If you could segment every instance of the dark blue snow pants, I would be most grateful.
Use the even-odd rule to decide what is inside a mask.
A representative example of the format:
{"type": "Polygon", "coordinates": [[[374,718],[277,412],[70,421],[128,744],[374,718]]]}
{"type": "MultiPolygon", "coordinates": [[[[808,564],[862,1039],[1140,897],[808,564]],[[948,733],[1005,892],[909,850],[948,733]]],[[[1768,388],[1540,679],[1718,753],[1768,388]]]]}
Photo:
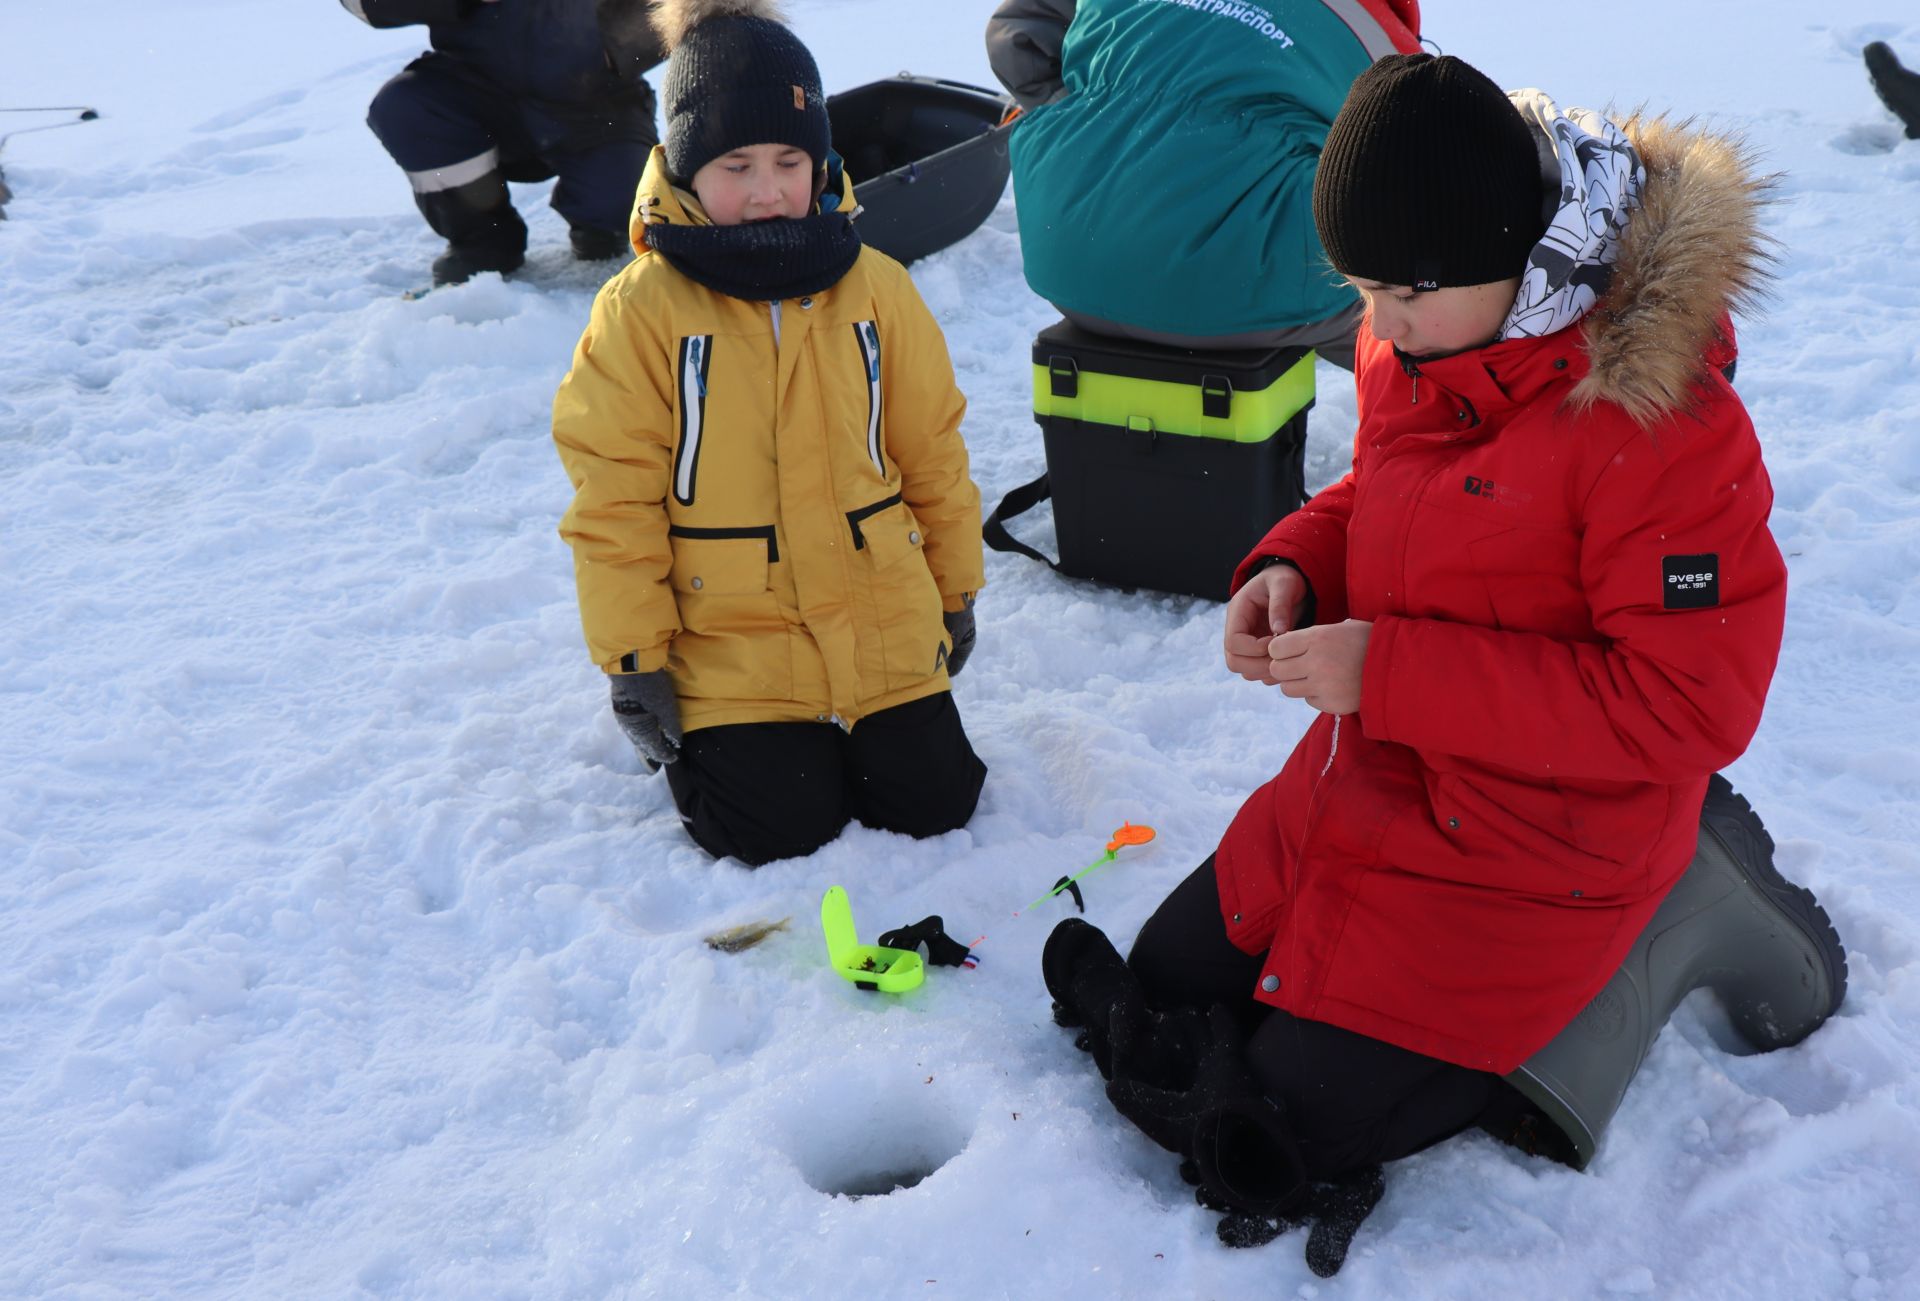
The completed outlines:
{"type": "MultiPolygon", "coordinates": [[[[479,81],[474,73],[447,56],[427,53],[382,86],[369,108],[368,125],[407,175],[431,222],[430,197],[492,180],[535,181],[558,176],[550,204],[571,225],[624,234],[644,163],[655,141],[650,104],[619,104],[603,112],[590,105],[557,107],[534,104],[479,81]]],[[[439,231],[457,240],[457,232],[439,231]]]]}

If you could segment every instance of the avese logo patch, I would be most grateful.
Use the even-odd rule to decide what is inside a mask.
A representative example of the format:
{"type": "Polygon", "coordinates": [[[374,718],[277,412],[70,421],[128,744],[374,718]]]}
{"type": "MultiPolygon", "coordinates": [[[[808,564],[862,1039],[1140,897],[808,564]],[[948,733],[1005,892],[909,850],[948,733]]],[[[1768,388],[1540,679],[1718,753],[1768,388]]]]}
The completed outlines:
{"type": "Polygon", "coordinates": [[[1669,610],[1712,608],[1719,604],[1719,567],[1717,553],[1688,555],[1669,555],[1662,558],[1663,607],[1669,610]]]}

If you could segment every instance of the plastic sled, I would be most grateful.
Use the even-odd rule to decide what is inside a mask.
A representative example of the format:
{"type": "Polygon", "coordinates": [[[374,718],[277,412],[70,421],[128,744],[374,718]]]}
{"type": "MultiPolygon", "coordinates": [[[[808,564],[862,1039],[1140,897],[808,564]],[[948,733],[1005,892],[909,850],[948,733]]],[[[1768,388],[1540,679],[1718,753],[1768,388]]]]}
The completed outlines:
{"type": "Polygon", "coordinates": [[[979,228],[998,203],[1009,178],[1008,137],[1012,124],[1002,124],[1012,102],[1004,95],[962,82],[905,74],[831,95],[827,101],[833,144],[855,182],[855,198],[863,210],[856,225],[863,241],[905,264],[948,247],[979,228]]]}

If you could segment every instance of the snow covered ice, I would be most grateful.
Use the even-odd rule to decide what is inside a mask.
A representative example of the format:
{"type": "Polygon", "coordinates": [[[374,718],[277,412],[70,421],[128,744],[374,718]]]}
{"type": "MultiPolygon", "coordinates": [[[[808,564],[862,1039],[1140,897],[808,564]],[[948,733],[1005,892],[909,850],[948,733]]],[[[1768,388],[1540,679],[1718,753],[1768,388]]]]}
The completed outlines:
{"type": "MultiPolygon", "coordinates": [[[[1088,915],[1124,945],[1306,727],[1307,708],[1225,673],[1215,604],[1067,582],[1024,559],[990,553],[978,651],[956,692],[991,777],[969,828],[927,843],[856,828],[812,857],[752,872],[706,861],[616,728],[580,641],[569,557],[554,528],[570,494],[548,438],[548,405],[585,318],[598,273],[573,267],[541,186],[517,186],[536,274],[405,298],[438,248],[362,119],[373,90],[425,44],[423,29],[372,32],[335,5],[10,1],[0,24],[7,104],[93,104],[100,121],[13,138],[0,156],[15,194],[0,232],[0,1294],[25,1297],[1469,1297],[1896,1298],[1920,1294],[1920,154],[1872,97],[1858,52],[1876,38],[1920,65],[1920,20],[1886,0],[1794,8],[1617,0],[1592,22],[1511,0],[1427,7],[1428,36],[1508,85],[1539,84],[1564,104],[1670,107],[1741,127],[1783,175],[1777,300],[1743,331],[1739,384],[1766,445],[1792,583],[1786,643],[1761,733],[1730,775],[1770,825],[1784,872],[1816,890],[1847,944],[1852,987],[1837,1018],[1793,1050],[1737,1057],[1710,1002],[1689,1002],[1656,1045],[1591,1172],[1576,1174],[1470,1135],[1400,1164],[1338,1279],[1314,1280],[1293,1234],[1257,1251],[1227,1252],[1164,1153],[1115,1118],[1084,1058],[1049,1020],[1037,954],[1066,899],[1011,917],[1131,819],[1161,834],[1086,880],[1088,915]],[[846,886],[864,939],[936,912],[983,960],[898,999],[859,992],[828,970],[815,917],[825,887],[846,886]],[[792,917],[790,927],[733,956],[701,943],[725,926],[792,917]]],[[[971,407],[965,431],[989,502],[1039,470],[1026,349],[1053,314],[1024,288],[1010,194],[980,232],[912,272],[946,332],[971,407]]],[[[790,9],[834,90],[908,70],[990,85],[980,38],[991,0],[795,0],[790,9]]],[[[1315,486],[1341,473],[1354,423],[1350,385],[1323,366],[1308,455],[1315,486]]],[[[60,118],[6,115],[1,132],[60,118]]]]}

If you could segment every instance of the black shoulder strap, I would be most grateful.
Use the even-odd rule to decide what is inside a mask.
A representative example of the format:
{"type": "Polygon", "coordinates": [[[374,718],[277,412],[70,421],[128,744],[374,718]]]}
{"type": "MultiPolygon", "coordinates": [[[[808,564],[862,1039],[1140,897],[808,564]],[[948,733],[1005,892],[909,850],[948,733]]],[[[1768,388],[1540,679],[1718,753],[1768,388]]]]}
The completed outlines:
{"type": "Polygon", "coordinates": [[[1033,481],[1008,492],[983,524],[983,539],[988,546],[997,551],[1021,554],[1058,570],[1058,563],[1036,549],[1014,538],[1005,527],[1005,521],[1025,513],[1051,497],[1049,474],[1044,473],[1033,481]]]}

